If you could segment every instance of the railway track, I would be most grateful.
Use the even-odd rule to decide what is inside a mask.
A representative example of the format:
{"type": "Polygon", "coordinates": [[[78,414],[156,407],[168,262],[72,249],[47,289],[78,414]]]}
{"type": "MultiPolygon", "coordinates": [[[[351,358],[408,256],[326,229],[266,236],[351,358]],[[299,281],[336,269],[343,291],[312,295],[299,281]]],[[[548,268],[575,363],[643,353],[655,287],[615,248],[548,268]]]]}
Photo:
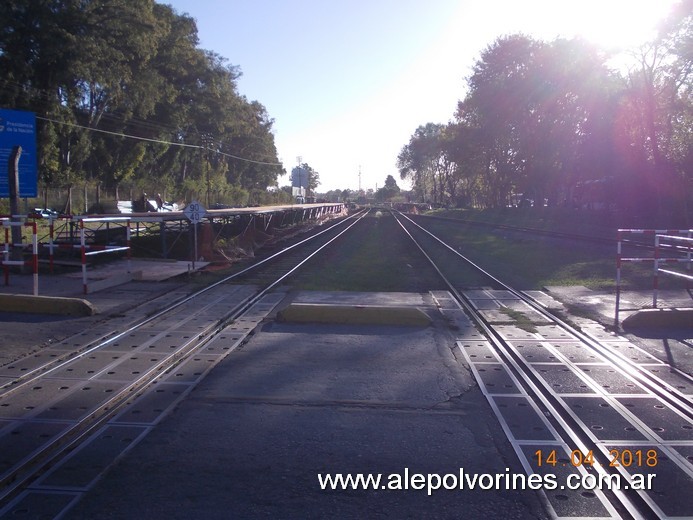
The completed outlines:
{"type": "MultiPolygon", "coordinates": [[[[632,489],[548,489],[543,492],[546,508],[559,518],[683,518],[693,513],[691,498],[680,493],[693,479],[693,414],[691,410],[692,380],[624,340],[597,327],[577,328],[548,312],[538,300],[507,286],[411,219],[395,213],[399,224],[447,283],[448,291],[433,291],[442,312],[457,328],[456,355],[470,367],[528,476],[558,475],[560,483],[574,475],[583,484],[619,478],[632,489]],[[652,489],[632,490],[634,475],[640,475],[652,489]]],[[[120,329],[93,330],[56,345],[43,357],[13,367],[14,375],[0,369],[0,495],[0,517],[14,517],[30,511],[33,516],[55,517],[72,505],[114,461],[132,447],[222,359],[245,342],[254,329],[284,297],[280,285],[314,255],[330,245],[355,224],[365,212],[262,260],[257,264],[190,295],[181,294],[173,304],[140,320],[124,317],[120,329]]]]}
{"type": "Polygon", "coordinates": [[[689,489],[693,478],[693,382],[689,376],[673,369],[623,339],[596,328],[580,329],[555,316],[535,299],[508,286],[470,261],[452,247],[407,216],[396,214],[402,228],[445,280],[454,299],[450,300],[446,293],[438,293],[442,311],[457,322],[460,331],[457,344],[460,354],[469,365],[528,475],[537,474],[558,474],[562,483],[572,475],[584,483],[607,483],[600,488],[558,489],[544,491],[547,505],[559,517],[574,517],[577,511],[588,517],[637,518],[691,518],[693,502],[682,490],[689,489]],[[488,287],[469,289],[459,274],[471,268],[484,274],[488,287]],[[467,267],[463,269],[450,269],[450,255],[467,267]],[[617,490],[607,484],[617,480],[622,484],[617,490]]]}
{"type": "Polygon", "coordinates": [[[190,295],[181,294],[170,304],[146,317],[133,320],[126,316],[114,331],[112,323],[55,344],[41,354],[4,366],[0,370],[0,518],[27,514],[31,517],[55,517],[77,500],[110,464],[129,449],[203,378],[208,371],[242,343],[283,298],[283,292],[270,292],[307,261],[350,229],[367,212],[362,212],[338,222],[242,270],[190,295]],[[87,473],[80,464],[79,485],[64,486],[65,476],[74,471],[72,463],[91,459],[87,473]],[[271,269],[271,274],[257,274],[271,269]]]}

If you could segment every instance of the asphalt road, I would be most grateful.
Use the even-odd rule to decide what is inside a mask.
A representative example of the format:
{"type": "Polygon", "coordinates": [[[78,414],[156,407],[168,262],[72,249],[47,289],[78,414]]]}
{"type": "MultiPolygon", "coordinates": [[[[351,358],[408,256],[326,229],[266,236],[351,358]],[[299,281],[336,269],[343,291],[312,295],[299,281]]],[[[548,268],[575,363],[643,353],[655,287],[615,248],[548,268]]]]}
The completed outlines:
{"type": "Polygon", "coordinates": [[[70,519],[99,518],[423,518],[545,518],[535,491],[504,490],[437,490],[428,495],[425,489],[381,489],[399,476],[409,486],[405,475],[488,473],[523,472],[469,370],[454,357],[454,337],[447,322],[438,317],[430,327],[414,327],[288,324],[269,321],[250,341],[218,365],[180,405],[124,457],[65,517],[70,519]],[[318,478],[329,473],[380,474],[383,480],[377,490],[322,490],[318,478]]]}

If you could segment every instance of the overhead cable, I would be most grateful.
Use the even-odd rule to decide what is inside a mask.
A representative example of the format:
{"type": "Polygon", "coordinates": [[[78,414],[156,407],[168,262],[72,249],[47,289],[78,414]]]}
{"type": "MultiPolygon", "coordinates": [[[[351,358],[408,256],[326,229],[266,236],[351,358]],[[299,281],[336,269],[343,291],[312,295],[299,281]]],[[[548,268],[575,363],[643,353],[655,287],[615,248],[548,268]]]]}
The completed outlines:
{"type": "Polygon", "coordinates": [[[36,118],[54,123],[107,134],[115,136],[145,141],[173,146],[177,146],[196,149],[207,150],[223,156],[242,161],[261,165],[276,166],[283,166],[282,163],[259,161],[245,158],[213,149],[204,146],[172,142],[137,136],[95,128],[77,124],[53,119],[36,115],[36,118]]]}

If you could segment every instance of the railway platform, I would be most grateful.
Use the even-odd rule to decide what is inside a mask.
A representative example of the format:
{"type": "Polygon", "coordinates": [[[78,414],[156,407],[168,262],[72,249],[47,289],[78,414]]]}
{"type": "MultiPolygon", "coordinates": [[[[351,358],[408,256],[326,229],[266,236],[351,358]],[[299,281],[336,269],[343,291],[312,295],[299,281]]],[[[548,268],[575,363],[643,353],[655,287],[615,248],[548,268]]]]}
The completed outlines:
{"type": "MultiPolygon", "coordinates": [[[[117,278],[117,282],[95,292],[84,295],[81,273],[77,272],[59,274],[41,275],[39,281],[39,296],[32,296],[32,275],[10,274],[9,285],[0,286],[0,328],[1,332],[0,365],[31,354],[50,344],[76,334],[99,323],[127,313],[142,313],[151,312],[188,294],[194,289],[176,277],[188,272],[188,263],[156,260],[133,260],[130,267],[131,273],[127,274],[126,260],[107,263],[89,274],[96,280],[117,278]]],[[[202,268],[207,263],[196,263],[197,267],[202,268]]]]}
{"type": "MultiPolygon", "coordinates": [[[[87,268],[86,272],[89,289],[85,295],[82,271],[77,269],[59,274],[41,273],[38,278],[38,296],[53,297],[99,299],[95,294],[106,292],[131,281],[152,282],[162,282],[194,271],[191,261],[181,261],[143,258],[145,259],[120,259],[96,266],[87,268]]],[[[32,296],[33,290],[33,280],[31,275],[11,273],[7,279],[8,283],[0,286],[0,294],[32,296]]],[[[37,312],[52,313],[60,313],[60,309],[56,309],[47,306],[36,308],[37,312]]],[[[195,271],[203,270],[210,262],[195,262],[195,271]]]]}

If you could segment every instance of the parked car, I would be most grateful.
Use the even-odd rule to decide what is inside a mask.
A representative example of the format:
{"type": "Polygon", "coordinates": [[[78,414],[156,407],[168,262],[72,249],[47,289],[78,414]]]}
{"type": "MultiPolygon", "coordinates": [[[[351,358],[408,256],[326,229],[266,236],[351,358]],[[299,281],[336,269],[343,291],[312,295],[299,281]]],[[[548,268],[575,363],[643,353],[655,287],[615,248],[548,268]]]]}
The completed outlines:
{"type": "Polygon", "coordinates": [[[59,213],[56,211],[52,209],[44,208],[34,208],[33,213],[43,218],[55,218],[59,217],[59,213]]]}

